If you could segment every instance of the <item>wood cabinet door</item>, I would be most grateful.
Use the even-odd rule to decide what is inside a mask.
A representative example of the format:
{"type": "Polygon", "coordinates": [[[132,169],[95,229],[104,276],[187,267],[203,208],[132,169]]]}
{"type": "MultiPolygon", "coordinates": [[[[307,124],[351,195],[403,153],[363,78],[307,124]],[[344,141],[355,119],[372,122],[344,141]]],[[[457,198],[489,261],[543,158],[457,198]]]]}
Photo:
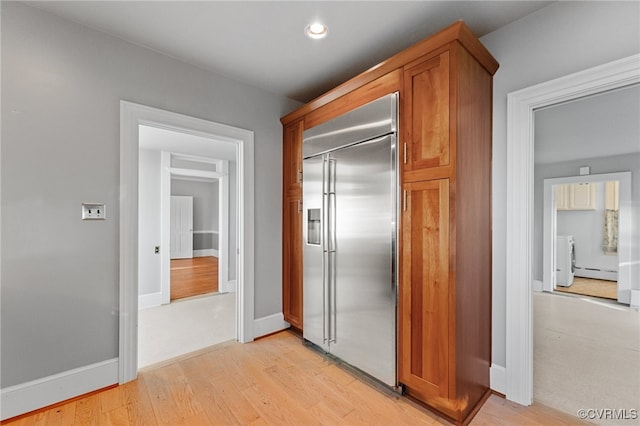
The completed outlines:
{"type": "Polygon", "coordinates": [[[301,199],[298,197],[285,198],[283,213],[283,309],[284,319],[296,328],[301,329],[303,324],[302,306],[302,226],[301,199]]]}
{"type": "Polygon", "coordinates": [[[570,198],[570,205],[572,210],[596,210],[596,205],[595,199],[596,197],[596,186],[594,183],[586,182],[576,183],[571,185],[570,198]]]}
{"type": "Polygon", "coordinates": [[[437,56],[412,66],[405,68],[404,75],[404,141],[407,145],[406,152],[405,170],[409,170],[450,165],[450,117],[449,52],[447,51],[437,56]]]}
{"type": "Polygon", "coordinates": [[[449,179],[438,179],[405,184],[402,189],[407,193],[402,215],[401,272],[399,312],[400,316],[399,327],[399,378],[401,383],[425,396],[448,398],[449,361],[449,329],[451,325],[449,319],[449,294],[450,290],[449,273],[449,179]]]}
{"type": "Polygon", "coordinates": [[[302,329],[303,318],[302,313],[302,215],[301,211],[302,201],[302,148],[303,120],[297,120],[284,127],[283,132],[283,244],[282,248],[283,310],[284,319],[297,329],[302,329]]]}
{"type": "Polygon", "coordinates": [[[303,120],[299,120],[287,125],[283,130],[283,187],[285,191],[297,190],[301,188],[302,164],[302,146],[303,124],[303,120]]]}

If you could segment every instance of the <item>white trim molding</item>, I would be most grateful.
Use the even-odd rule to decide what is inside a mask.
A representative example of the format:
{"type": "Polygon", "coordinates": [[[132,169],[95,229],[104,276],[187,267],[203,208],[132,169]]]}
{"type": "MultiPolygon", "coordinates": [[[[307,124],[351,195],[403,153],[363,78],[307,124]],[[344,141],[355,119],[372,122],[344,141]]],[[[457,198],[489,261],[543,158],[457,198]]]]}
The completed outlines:
{"type": "Polygon", "coordinates": [[[1,389],[1,415],[0,420],[4,420],[84,394],[110,386],[118,383],[118,359],[114,358],[105,361],[74,369],[21,384],[1,389]]]}
{"type": "Polygon", "coordinates": [[[506,294],[506,349],[505,394],[508,399],[524,405],[531,405],[533,396],[533,360],[532,305],[533,198],[534,186],[534,110],[541,108],[640,83],[640,54],[629,57],[517,91],[508,94],[507,139],[507,189],[506,294]]]}
{"type": "Polygon", "coordinates": [[[254,328],[255,338],[256,338],[270,334],[289,328],[290,324],[284,320],[284,317],[282,312],[255,319],[254,324],[254,328]]]}
{"type": "Polygon", "coordinates": [[[154,292],[156,293],[143,294],[139,295],[138,300],[138,309],[145,309],[162,305],[162,292],[154,292]]]}
{"type": "Polygon", "coordinates": [[[506,370],[503,366],[492,364],[490,368],[490,388],[494,391],[500,393],[504,395],[505,393],[505,374],[506,370]]]}
{"type": "Polygon", "coordinates": [[[227,280],[225,281],[220,281],[219,284],[219,291],[222,292],[228,292],[233,293],[237,292],[237,280],[227,280]]]}
{"type": "Polygon", "coordinates": [[[219,253],[219,251],[215,249],[201,249],[199,250],[193,250],[193,257],[207,257],[209,256],[218,257],[219,253]]]}
{"type": "Polygon", "coordinates": [[[138,260],[138,172],[139,126],[144,125],[209,138],[212,142],[219,141],[235,144],[237,149],[238,197],[238,244],[237,273],[238,290],[236,316],[236,340],[243,342],[253,341],[254,319],[254,135],[252,131],[229,126],[129,102],[120,101],[120,236],[119,259],[120,265],[119,288],[120,297],[119,346],[118,379],[121,384],[137,378],[138,260]]]}

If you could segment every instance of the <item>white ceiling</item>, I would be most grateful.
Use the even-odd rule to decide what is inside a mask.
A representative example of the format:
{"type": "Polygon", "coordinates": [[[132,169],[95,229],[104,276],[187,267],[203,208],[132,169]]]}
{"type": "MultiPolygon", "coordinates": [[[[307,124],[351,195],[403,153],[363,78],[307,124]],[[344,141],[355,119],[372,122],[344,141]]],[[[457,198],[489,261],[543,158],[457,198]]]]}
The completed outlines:
{"type": "Polygon", "coordinates": [[[552,3],[548,1],[477,1],[284,1],[158,1],[64,1],[26,2],[31,5],[209,70],[298,101],[306,102],[459,19],[463,19],[475,34],[479,37],[552,3]],[[311,40],[303,35],[304,27],[314,19],[323,21],[330,29],[325,40],[311,40]]]}
{"type": "Polygon", "coordinates": [[[634,153],[640,153],[640,85],[614,91],[535,111],[535,163],[540,164],[604,157],[634,153]]]}
{"type": "MultiPolygon", "coordinates": [[[[476,35],[480,37],[551,3],[547,1],[477,1],[470,1],[119,1],[66,1],[26,2],[33,6],[228,77],[301,102],[307,102],[346,80],[459,19],[463,19],[476,35]],[[305,26],[316,18],[329,26],[329,36],[323,40],[310,40],[303,33],[305,26]]],[[[623,154],[640,151],[640,88],[636,87],[536,111],[535,163],[545,163],[623,154]]],[[[211,140],[152,128],[140,129],[140,147],[177,152],[174,143],[179,140],[181,153],[206,153],[213,158],[235,160],[235,147],[228,144],[211,144],[211,140]],[[154,146],[147,146],[147,140],[154,140],[154,146]]]]}

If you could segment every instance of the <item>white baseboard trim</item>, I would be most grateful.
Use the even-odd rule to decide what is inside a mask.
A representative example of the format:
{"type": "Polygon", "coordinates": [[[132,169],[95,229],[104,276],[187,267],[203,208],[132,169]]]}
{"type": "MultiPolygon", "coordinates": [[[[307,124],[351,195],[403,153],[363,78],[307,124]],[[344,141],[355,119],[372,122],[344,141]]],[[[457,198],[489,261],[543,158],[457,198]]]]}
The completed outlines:
{"type": "Polygon", "coordinates": [[[140,295],[139,294],[138,301],[139,309],[144,309],[158,306],[162,305],[162,292],[153,293],[140,295]]]}
{"type": "Polygon", "coordinates": [[[506,395],[506,368],[492,363],[490,370],[490,388],[495,391],[504,395],[506,395]]]}
{"type": "Polygon", "coordinates": [[[258,318],[254,320],[254,338],[256,338],[273,333],[286,329],[290,327],[289,323],[285,321],[282,313],[277,313],[264,317],[258,318]]]}
{"type": "Polygon", "coordinates": [[[237,292],[237,281],[235,280],[230,280],[225,283],[221,283],[219,286],[219,291],[222,292],[228,292],[233,293],[237,292]]]}
{"type": "Polygon", "coordinates": [[[543,290],[543,282],[538,280],[533,280],[533,291],[538,292],[542,292],[543,290]]]}
{"type": "Polygon", "coordinates": [[[618,280],[618,275],[617,271],[599,269],[597,268],[593,268],[575,267],[575,276],[579,277],[616,281],[618,280]]]}
{"type": "Polygon", "coordinates": [[[105,361],[67,371],[40,379],[9,387],[0,390],[1,400],[1,405],[0,421],[26,413],[118,383],[118,357],[105,361]]]}
{"type": "Polygon", "coordinates": [[[204,249],[200,250],[193,250],[193,257],[201,257],[212,256],[216,257],[220,256],[218,250],[214,249],[204,249]]]}
{"type": "Polygon", "coordinates": [[[635,308],[640,308],[640,290],[637,290],[633,289],[631,290],[630,291],[630,307],[635,308]]]}

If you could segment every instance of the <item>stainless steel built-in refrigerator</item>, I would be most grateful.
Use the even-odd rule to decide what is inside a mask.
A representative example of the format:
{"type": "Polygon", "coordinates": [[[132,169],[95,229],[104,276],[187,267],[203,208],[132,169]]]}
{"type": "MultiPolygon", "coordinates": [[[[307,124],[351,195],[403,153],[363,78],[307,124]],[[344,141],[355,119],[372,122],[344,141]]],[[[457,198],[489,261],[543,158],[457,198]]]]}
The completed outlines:
{"type": "Polygon", "coordinates": [[[398,94],[390,94],[304,132],[303,139],[303,337],[333,355],[391,386],[396,386],[396,272],[397,268],[396,241],[397,196],[398,190],[396,143],[398,94]]]}

